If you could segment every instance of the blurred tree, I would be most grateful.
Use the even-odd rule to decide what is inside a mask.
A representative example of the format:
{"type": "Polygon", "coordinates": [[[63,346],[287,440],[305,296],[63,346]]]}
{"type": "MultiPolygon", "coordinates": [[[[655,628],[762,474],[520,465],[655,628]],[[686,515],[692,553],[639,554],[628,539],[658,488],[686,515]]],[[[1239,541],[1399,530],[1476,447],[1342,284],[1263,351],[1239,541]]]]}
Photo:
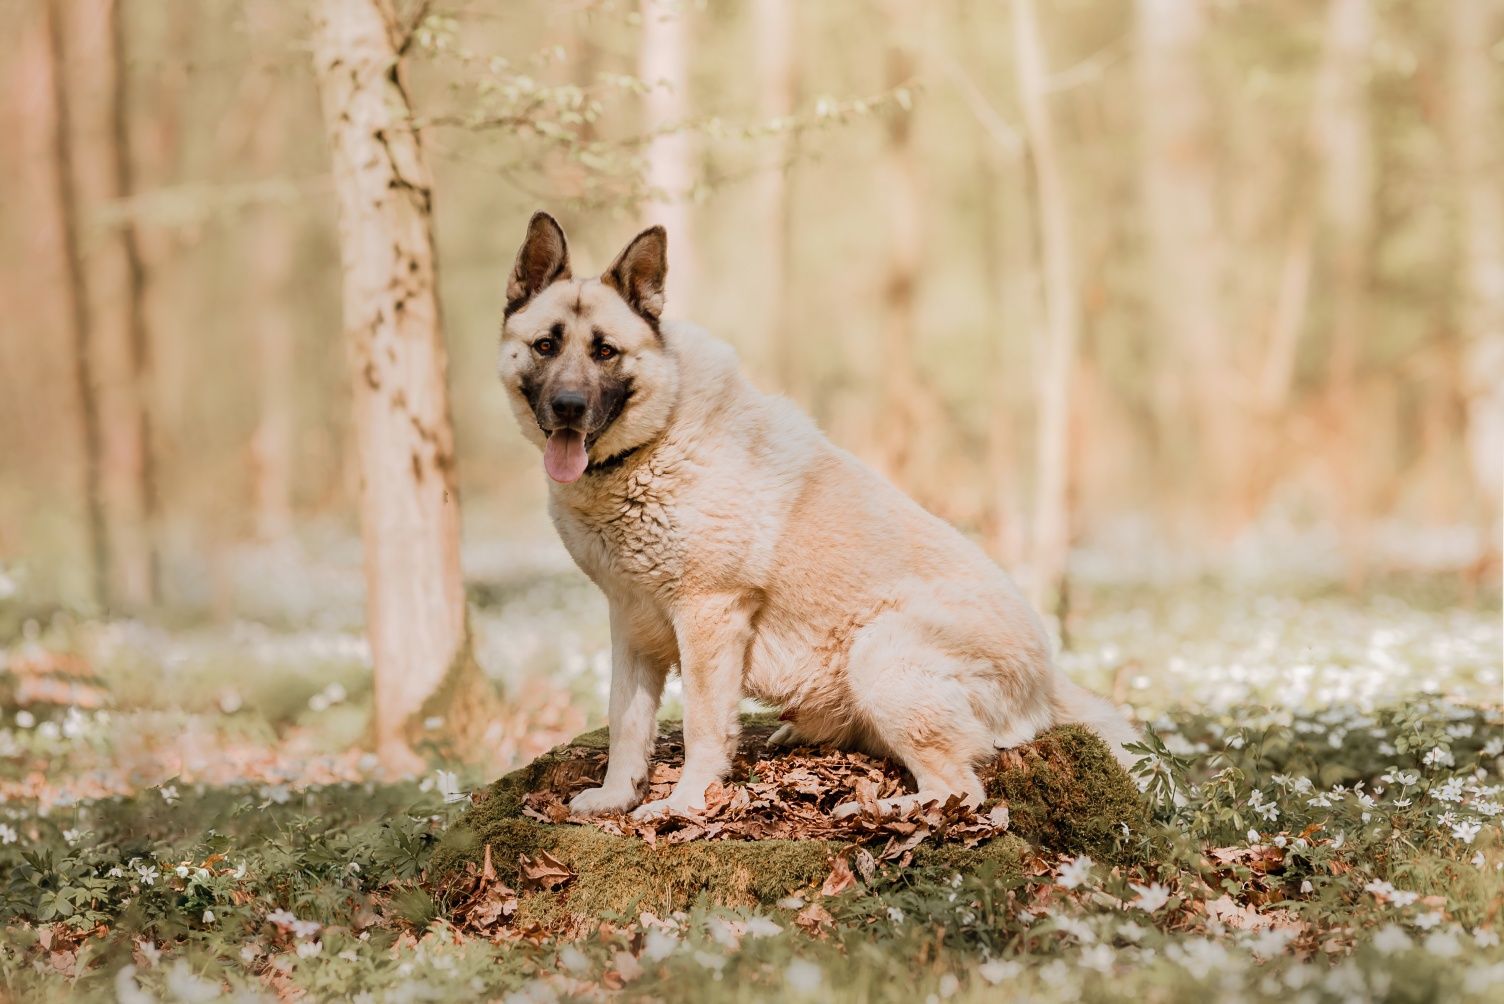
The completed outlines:
{"type": "Polygon", "coordinates": [[[789,294],[791,239],[791,187],[795,153],[795,135],[791,127],[798,86],[796,14],[793,0],[762,0],[755,6],[757,58],[761,116],[773,131],[769,142],[772,165],[761,173],[759,216],[766,230],[761,254],[765,262],[768,292],[762,303],[765,320],[762,343],[771,350],[778,390],[796,396],[801,386],[789,294]]]}
{"type": "MultiPolygon", "coordinates": [[[[120,413],[116,416],[122,427],[122,493],[125,497],[126,528],[115,537],[123,544],[120,565],[123,596],[133,607],[157,604],[161,598],[160,568],[156,542],[159,501],[152,414],[151,343],[146,304],[148,275],[134,214],[126,212],[115,229],[124,271],[123,309],[124,365],[120,413]]],[[[133,122],[125,0],[109,0],[107,18],[109,30],[106,65],[108,69],[109,145],[114,197],[124,204],[137,194],[132,148],[133,122]]]]}
{"type": "Polygon", "coordinates": [[[413,743],[436,733],[455,743],[455,753],[474,759],[494,737],[500,702],[472,656],[459,556],[459,510],[446,357],[436,289],[437,266],[432,227],[432,186],[407,94],[404,56],[415,26],[402,26],[389,0],[320,0],[315,4],[313,56],[331,148],[344,278],[345,327],[354,380],[354,409],[361,473],[360,510],[366,563],[367,621],[375,678],[375,737],[382,760],[396,769],[417,766],[413,743]]]}
{"type": "Polygon", "coordinates": [[[111,552],[102,491],[102,440],[93,355],[94,329],[80,243],[80,210],[75,175],[72,133],[72,95],[68,80],[66,0],[47,0],[46,15],[53,121],[52,140],[55,208],[60,232],[73,358],[73,389],[77,399],[82,445],[91,588],[95,603],[106,604],[109,598],[111,552]]]}
{"type": "Polygon", "coordinates": [[[1370,521],[1366,512],[1367,494],[1358,413],[1358,367],[1365,340],[1373,333],[1366,311],[1374,224],[1375,170],[1368,95],[1368,67],[1374,31],[1371,0],[1331,0],[1328,9],[1323,61],[1316,88],[1317,145],[1321,163],[1323,218],[1330,238],[1332,306],[1328,380],[1329,447],[1339,527],[1342,532],[1351,582],[1356,586],[1365,575],[1366,534],[1370,521]]]}
{"type": "Polygon", "coordinates": [[[1070,230],[1071,208],[1048,105],[1048,69],[1033,0],[1014,0],[1015,67],[1036,191],[1035,207],[1043,265],[1045,335],[1039,342],[1035,379],[1038,412],[1036,440],[1032,544],[1030,550],[1030,590],[1035,609],[1059,611],[1062,640],[1065,636],[1066,563],[1070,544],[1070,393],[1078,338],[1079,308],[1070,230]]]}
{"type": "Polygon", "coordinates": [[[885,0],[887,29],[885,63],[885,87],[903,94],[899,106],[887,114],[885,143],[878,169],[886,210],[888,232],[882,282],[882,350],[880,354],[881,392],[879,421],[881,453],[888,474],[911,491],[919,487],[912,478],[916,438],[922,434],[924,390],[915,366],[916,338],[915,297],[925,238],[919,173],[913,139],[912,100],[908,88],[914,87],[918,70],[918,46],[923,25],[923,8],[900,0],[885,0]]]}
{"type": "Polygon", "coordinates": [[[1175,448],[1171,469],[1196,470],[1207,495],[1198,509],[1190,491],[1179,493],[1178,502],[1201,517],[1224,518],[1230,477],[1238,461],[1231,427],[1239,404],[1231,386],[1222,291],[1225,255],[1220,228],[1211,93],[1200,59],[1208,48],[1206,0],[1136,0],[1137,48],[1136,60],[1141,121],[1140,168],[1149,262],[1148,289],[1155,332],[1164,338],[1163,357],[1154,374],[1161,441],[1175,448]]]}
{"type": "MultiPolygon", "coordinates": [[[[257,359],[257,423],[252,440],[252,473],[253,517],[257,536],[266,541],[284,538],[292,529],[292,507],[295,421],[294,370],[296,318],[290,308],[296,235],[284,205],[268,200],[252,208],[248,234],[247,283],[252,299],[250,320],[257,359]]],[[[286,158],[285,99],[274,75],[264,75],[265,84],[255,110],[247,113],[257,124],[248,138],[249,158],[262,178],[275,178],[286,158]]],[[[247,7],[248,25],[257,38],[273,38],[283,34],[283,5],[275,0],[258,0],[247,7]]]]}
{"type": "Polygon", "coordinates": [[[688,128],[690,112],[689,85],[690,12],[687,3],[664,0],[640,0],[641,31],[638,52],[638,76],[646,88],[643,101],[644,130],[648,137],[645,183],[649,195],[643,207],[643,224],[663,224],[669,233],[669,298],[675,316],[693,317],[697,302],[696,243],[691,210],[699,171],[695,156],[693,133],[688,128]]]}
{"type": "Polygon", "coordinates": [[[1501,505],[1504,501],[1504,187],[1504,149],[1499,130],[1501,118],[1497,49],[1504,22],[1504,10],[1496,0],[1454,0],[1449,7],[1450,135],[1457,186],[1458,241],[1461,247],[1460,293],[1464,342],[1463,391],[1466,408],[1466,433],[1471,467],[1480,492],[1483,553],[1478,566],[1479,574],[1499,562],[1501,505]]]}

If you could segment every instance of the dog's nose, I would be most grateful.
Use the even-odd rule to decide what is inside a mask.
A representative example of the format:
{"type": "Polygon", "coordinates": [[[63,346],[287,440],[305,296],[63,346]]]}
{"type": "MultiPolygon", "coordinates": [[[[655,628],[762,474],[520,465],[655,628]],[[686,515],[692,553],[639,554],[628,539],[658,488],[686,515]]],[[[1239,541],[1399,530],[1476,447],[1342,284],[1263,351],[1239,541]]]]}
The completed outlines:
{"type": "Polygon", "coordinates": [[[550,407],[555,418],[559,421],[566,423],[573,423],[578,421],[584,416],[587,406],[586,398],[582,393],[575,391],[562,391],[552,397],[550,407]]]}

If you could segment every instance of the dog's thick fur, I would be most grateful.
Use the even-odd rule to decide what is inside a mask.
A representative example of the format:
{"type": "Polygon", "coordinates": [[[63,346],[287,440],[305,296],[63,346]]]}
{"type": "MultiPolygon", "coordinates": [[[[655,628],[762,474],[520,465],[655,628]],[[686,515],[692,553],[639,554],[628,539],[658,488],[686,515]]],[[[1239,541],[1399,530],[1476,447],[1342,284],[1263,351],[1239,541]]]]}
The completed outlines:
{"type": "Polygon", "coordinates": [[[639,813],[692,811],[728,766],[738,727],[738,703],[745,694],[786,709],[778,743],[826,742],[896,757],[911,771],[919,789],[885,808],[959,794],[975,805],[984,797],[973,763],[1062,721],[1087,724],[1121,753],[1135,731],[1110,703],[1072,683],[1054,667],[1042,625],[1006,575],[967,539],[826,438],[787,400],[761,393],[744,380],[731,348],[695,327],[660,320],[666,270],[666,236],[660,227],[640,233],[601,278],[573,279],[563,231],[541,212],[532,221],[509,284],[499,371],[524,433],[546,450],[551,481],[550,514],[569,552],[609,600],[613,663],[609,711],[610,761],[602,786],[581,792],[570,805],[578,812],[620,811],[638,803],[645,784],[662,686],[671,666],[679,666],[684,685],[686,758],[682,777],[668,799],[642,806],[639,813]],[[580,441],[589,453],[575,468],[561,459],[580,441]]]}

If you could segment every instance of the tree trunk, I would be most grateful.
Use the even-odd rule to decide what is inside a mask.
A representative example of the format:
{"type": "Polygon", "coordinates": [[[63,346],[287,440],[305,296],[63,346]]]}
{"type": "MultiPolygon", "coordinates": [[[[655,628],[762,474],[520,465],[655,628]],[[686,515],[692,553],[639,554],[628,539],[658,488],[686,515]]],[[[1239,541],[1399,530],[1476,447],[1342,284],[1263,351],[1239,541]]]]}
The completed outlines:
{"type": "Polygon", "coordinates": [[[1222,296],[1224,250],[1220,235],[1211,107],[1199,62],[1205,40],[1205,0],[1137,0],[1137,71],[1142,122],[1141,173],[1149,250],[1152,313],[1169,355],[1160,361],[1156,406],[1175,475],[1198,472],[1212,512],[1226,501],[1237,461],[1230,417],[1237,409],[1229,378],[1222,296]]]}
{"type": "MultiPolygon", "coordinates": [[[[257,205],[248,231],[247,289],[254,301],[249,307],[257,361],[256,369],[258,414],[251,446],[255,535],[264,542],[286,538],[292,530],[292,510],[295,420],[295,319],[286,307],[289,296],[294,239],[286,208],[277,204],[257,205]]],[[[267,146],[281,146],[269,138],[277,132],[273,127],[259,130],[255,157],[269,164],[267,146]]]]}
{"type": "Polygon", "coordinates": [[[495,718],[496,698],[471,655],[459,551],[460,526],[446,360],[437,295],[430,180],[418,134],[414,131],[395,16],[388,0],[320,0],[315,6],[313,55],[331,149],[343,268],[344,322],[354,380],[354,418],[361,472],[360,509],[366,568],[367,622],[375,676],[375,740],[384,762],[396,769],[416,767],[414,742],[441,737],[455,741],[457,751],[475,758],[495,718]],[[439,718],[443,732],[428,727],[439,718]]]}
{"type": "MultiPolygon", "coordinates": [[[[116,535],[122,547],[119,564],[123,595],[132,606],[154,605],[160,600],[161,588],[156,539],[159,500],[152,432],[151,354],[146,305],[148,275],[133,214],[126,213],[119,225],[117,235],[124,268],[124,361],[126,369],[119,420],[123,428],[121,492],[128,515],[126,532],[116,535]]],[[[136,194],[131,146],[131,94],[123,0],[110,0],[108,60],[109,73],[110,151],[114,198],[125,202],[136,194]]]]}
{"type": "Polygon", "coordinates": [[[770,146],[772,165],[761,173],[758,214],[766,229],[762,250],[767,276],[767,295],[761,299],[766,325],[762,338],[772,354],[772,370],[778,390],[797,397],[800,387],[800,371],[789,303],[791,232],[791,185],[795,145],[793,133],[781,128],[793,114],[798,83],[796,18],[793,0],[762,0],[755,8],[761,119],[777,128],[770,146]]]}
{"type": "Polygon", "coordinates": [[[1078,335],[1079,314],[1070,235],[1070,209],[1063,169],[1059,163],[1047,101],[1048,73],[1033,0],[1014,0],[1015,63],[1018,87],[1035,180],[1037,218],[1044,269],[1044,313],[1047,329],[1036,364],[1038,414],[1035,453],[1036,468],[1031,557],[1031,597],[1040,611],[1064,603],[1066,568],[1070,542],[1069,438],[1071,381],[1078,335]]]}
{"type": "Polygon", "coordinates": [[[1481,522],[1487,528],[1480,570],[1497,560],[1500,553],[1500,507],[1504,497],[1504,190],[1499,187],[1504,165],[1498,131],[1500,70],[1490,50],[1504,25],[1504,19],[1495,0],[1453,0],[1451,11],[1450,77],[1453,155],[1457,177],[1458,216],[1461,229],[1461,287],[1467,446],[1480,497],[1481,522]]]}
{"type": "Polygon", "coordinates": [[[1368,520],[1361,458],[1363,438],[1356,382],[1362,339],[1368,331],[1367,291],[1373,230],[1374,176],[1371,128],[1367,94],[1367,65],[1373,38],[1373,17],[1370,0],[1330,0],[1326,32],[1325,53],[1316,98],[1319,126],[1316,133],[1323,185],[1323,208],[1332,250],[1331,294],[1333,306],[1328,377],[1328,398],[1331,466],[1350,583],[1356,587],[1366,575],[1366,532],[1368,520]]]}
{"type": "Polygon", "coordinates": [[[62,247],[64,280],[67,288],[68,316],[73,353],[73,381],[79,414],[84,473],[83,493],[87,516],[86,523],[92,597],[97,604],[109,602],[110,545],[102,494],[102,435],[93,357],[93,324],[80,247],[79,201],[76,187],[72,139],[70,92],[67,79],[65,0],[48,0],[46,14],[53,121],[52,151],[55,205],[62,247]]]}
{"type": "MultiPolygon", "coordinates": [[[[286,206],[269,202],[253,207],[247,244],[247,291],[251,301],[246,306],[255,343],[258,410],[257,423],[252,439],[252,504],[256,536],[265,542],[284,538],[291,532],[295,428],[295,319],[289,307],[296,232],[286,206]]],[[[264,103],[249,136],[249,156],[262,178],[274,178],[282,171],[285,151],[284,130],[276,127],[286,109],[277,80],[272,82],[264,103]]],[[[281,31],[278,0],[264,0],[247,10],[256,32],[275,38],[281,31]]]]}
{"type": "Polygon", "coordinates": [[[697,173],[692,135],[685,125],[690,114],[688,61],[689,37],[689,7],[658,0],[641,0],[642,29],[638,57],[638,76],[649,88],[644,100],[644,128],[653,137],[648,145],[645,183],[649,192],[643,208],[645,224],[661,224],[667,228],[669,240],[670,311],[680,316],[693,316],[697,289],[696,257],[691,208],[697,173]]]}
{"type": "MultiPolygon", "coordinates": [[[[912,471],[915,437],[920,433],[922,388],[915,364],[915,296],[924,237],[922,221],[922,194],[912,137],[913,111],[908,105],[888,112],[885,149],[878,164],[888,228],[882,295],[883,304],[881,368],[882,378],[882,408],[879,423],[884,468],[895,480],[912,491],[916,486],[912,471]]],[[[884,86],[891,89],[913,84],[918,61],[915,49],[922,11],[901,0],[887,0],[888,44],[884,86]]]]}

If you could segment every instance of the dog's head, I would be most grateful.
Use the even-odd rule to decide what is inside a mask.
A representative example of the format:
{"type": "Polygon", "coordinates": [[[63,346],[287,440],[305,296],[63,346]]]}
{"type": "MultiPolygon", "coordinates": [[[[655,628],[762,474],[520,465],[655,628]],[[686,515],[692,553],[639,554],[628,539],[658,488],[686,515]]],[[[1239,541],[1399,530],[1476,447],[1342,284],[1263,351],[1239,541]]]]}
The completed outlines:
{"type": "Polygon", "coordinates": [[[543,449],[546,472],[558,483],[578,481],[591,463],[606,460],[647,443],[664,429],[677,393],[677,369],[659,330],[667,268],[667,238],[663,227],[651,227],[636,236],[599,278],[573,279],[565,235],[556,220],[542,211],[533,216],[509,280],[498,371],[525,434],[543,449]]]}

